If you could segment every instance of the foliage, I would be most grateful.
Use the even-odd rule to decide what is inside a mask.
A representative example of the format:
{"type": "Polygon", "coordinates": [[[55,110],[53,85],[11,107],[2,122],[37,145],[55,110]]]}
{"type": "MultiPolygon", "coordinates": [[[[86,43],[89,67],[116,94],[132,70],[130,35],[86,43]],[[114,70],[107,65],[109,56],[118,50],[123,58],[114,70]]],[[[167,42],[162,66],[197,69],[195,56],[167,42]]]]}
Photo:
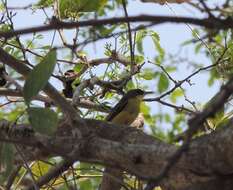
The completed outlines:
{"type": "MultiPolygon", "coordinates": [[[[0,119],[6,119],[15,123],[29,123],[35,131],[42,135],[52,136],[57,130],[59,119],[65,117],[56,103],[42,92],[49,81],[66,101],[70,103],[77,87],[83,86],[79,84],[89,84],[81,88],[79,100],[80,105],[74,106],[82,117],[103,120],[109,107],[112,107],[121,98],[123,93],[131,89],[138,88],[154,91],[153,99],[142,103],[141,108],[145,121],[144,130],[157,138],[170,143],[175,143],[176,136],[186,130],[188,119],[206,107],[209,103],[199,101],[195,98],[195,94],[199,94],[203,92],[195,92],[190,98],[190,90],[195,84],[195,77],[201,76],[198,70],[205,71],[208,80],[198,82],[206,85],[211,89],[219,83],[223,83],[233,75],[233,29],[223,30],[200,28],[191,30],[191,38],[181,44],[181,48],[191,47],[195,56],[204,55],[211,62],[207,69],[207,63],[200,63],[198,59],[190,60],[186,54],[184,59],[182,53],[168,52],[164,47],[162,36],[157,28],[151,27],[144,23],[132,23],[129,30],[127,23],[116,23],[111,24],[72,28],[68,30],[61,29],[44,33],[34,33],[23,37],[19,36],[7,39],[0,39],[0,46],[8,53],[31,69],[26,78],[18,74],[15,69],[1,64],[0,80],[4,80],[0,90],[0,119]],[[1,95],[1,90],[15,91],[16,95],[1,95]],[[99,81],[93,84],[90,82],[95,76],[99,81]],[[132,45],[129,39],[129,32],[131,30],[132,45]],[[197,70],[197,74],[192,74],[197,70]],[[10,76],[5,79],[4,76],[10,76]]],[[[40,0],[29,8],[33,9],[30,16],[35,13],[40,14],[46,24],[52,23],[57,24],[55,19],[47,15],[54,15],[62,21],[67,22],[97,20],[116,16],[122,9],[122,1],[92,0],[40,0]]],[[[77,162],[54,181],[50,181],[51,188],[62,189],[98,189],[104,167],[97,165],[91,165],[87,163],[77,162]]],[[[3,168],[2,175],[0,179],[2,184],[6,184],[8,178],[14,168],[13,157],[16,148],[10,143],[2,143],[0,158],[3,168]]],[[[30,167],[36,181],[62,160],[56,157],[34,162],[30,167]]],[[[213,130],[223,125],[232,118],[232,108],[227,106],[206,121],[206,125],[213,130]]],[[[0,7],[7,10],[1,21],[0,32],[14,31],[15,23],[14,18],[19,23],[18,17],[6,8],[3,2],[0,7]]],[[[15,189],[23,187],[29,172],[27,168],[22,167],[12,185],[15,189]]],[[[216,15],[222,18],[229,18],[233,16],[232,3],[223,6],[215,7],[216,15]]],[[[140,182],[136,178],[127,175],[127,182],[129,186],[135,185],[139,189],[140,182]]],[[[204,135],[207,131],[200,131],[197,136],[204,135]]],[[[129,0],[127,6],[132,5],[129,0]]]]}
{"type": "Polygon", "coordinates": [[[25,101],[28,105],[33,97],[33,96],[37,95],[39,91],[43,89],[47,83],[49,78],[51,75],[54,69],[56,62],[56,51],[53,50],[47,54],[41,63],[40,63],[32,70],[28,76],[24,86],[23,92],[25,101]]]}
{"type": "Polygon", "coordinates": [[[52,135],[56,130],[56,128],[58,123],[58,119],[56,113],[51,110],[47,108],[42,108],[30,107],[29,109],[28,107],[29,120],[32,125],[33,129],[38,132],[45,134],[52,135]]]}

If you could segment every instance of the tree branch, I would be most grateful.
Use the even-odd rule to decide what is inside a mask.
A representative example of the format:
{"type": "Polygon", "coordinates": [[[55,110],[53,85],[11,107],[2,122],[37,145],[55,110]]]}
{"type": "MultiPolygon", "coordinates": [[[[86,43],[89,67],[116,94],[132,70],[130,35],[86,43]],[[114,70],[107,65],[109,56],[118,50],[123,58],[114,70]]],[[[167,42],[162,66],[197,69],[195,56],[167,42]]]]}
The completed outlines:
{"type": "MultiPolygon", "coordinates": [[[[53,100],[55,104],[59,105],[64,113],[72,120],[80,124],[80,130],[82,134],[88,134],[87,128],[86,127],[84,122],[83,124],[83,121],[77,113],[77,112],[67,101],[64,97],[60,95],[58,91],[48,82],[44,89],[43,89],[46,94],[53,100]]],[[[22,62],[19,61],[12,56],[6,52],[1,48],[0,49],[0,61],[14,69],[25,77],[27,77],[27,76],[31,70],[31,69],[22,62]]]]}
{"type": "Polygon", "coordinates": [[[229,18],[230,19],[223,19],[203,18],[203,19],[187,17],[180,17],[164,16],[142,15],[138,15],[140,16],[123,17],[110,18],[97,20],[96,19],[84,21],[72,22],[66,22],[60,21],[55,18],[54,18],[50,24],[33,27],[5,32],[0,32],[0,37],[6,38],[10,38],[17,35],[28,34],[38,32],[42,32],[57,29],[70,29],[78,27],[97,26],[101,25],[114,24],[128,22],[151,22],[155,25],[165,23],[187,23],[208,28],[223,29],[228,29],[233,27],[233,20],[229,18]]]}
{"type": "MultiPolygon", "coordinates": [[[[89,140],[85,147],[80,147],[80,139],[74,136],[76,128],[71,126],[70,127],[64,126],[60,128],[61,130],[55,137],[47,140],[42,139],[38,136],[31,135],[27,137],[19,135],[18,131],[21,127],[13,126],[9,138],[14,137],[14,141],[18,141],[18,144],[22,143],[36,147],[42,151],[53,152],[51,155],[58,155],[62,152],[62,156],[66,156],[70,160],[78,160],[93,163],[103,164],[115,168],[119,168],[137,176],[142,179],[152,179],[159,174],[161,170],[167,163],[169,158],[177,151],[177,147],[166,143],[145,134],[141,131],[134,128],[123,126],[118,126],[108,123],[95,120],[85,120],[87,125],[97,136],[89,140]],[[74,153],[80,149],[78,154],[74,153]]],[[[172,189],[177,190],[184,189],[191,186],[191,185],[207,181],[211,179],[217,179],[221,176],[227,175],[231,173],[233,169],[233,152],[231,144],[233,143],[233,121],[229,121],[228,125],[213,133],[199,138],[190,143],[189,151],[185,152],[182,157],[170,171],[168,176],[165,176],[159,184],[164,189],[172,189]],[[199,174],[203,173],[203,174],[209,174],[204,177],[199,174]]],[[[1,126],[0,134],[0,138],[5,137],[5,131],[1,126]]],[[[62,125],[68,125],[66,122],[62,125]]]]}

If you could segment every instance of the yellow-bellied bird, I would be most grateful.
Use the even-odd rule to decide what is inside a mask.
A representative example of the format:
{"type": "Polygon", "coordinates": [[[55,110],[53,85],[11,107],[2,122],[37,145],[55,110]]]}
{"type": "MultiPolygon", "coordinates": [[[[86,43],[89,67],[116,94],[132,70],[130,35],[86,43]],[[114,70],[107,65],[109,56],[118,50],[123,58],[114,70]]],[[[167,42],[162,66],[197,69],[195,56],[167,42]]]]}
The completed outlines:
{"type": "MultiPolygon", "coordinates": [[[[133,89],[126,93],[116,105],[112,110],[110,114],[106,117],[106,121],[108,121],[116,124],[129,125],[135,120],[140,112],[140,105],[145,95],[153,93],[154,92],[148,91],[144,91],[140,89],[133,89]]],[[[118,189],[119,190],[123,183],[122,171],[118,169],[110,168],[106,168],[103,176],[100,190],[114,190],[118,189]]]]}

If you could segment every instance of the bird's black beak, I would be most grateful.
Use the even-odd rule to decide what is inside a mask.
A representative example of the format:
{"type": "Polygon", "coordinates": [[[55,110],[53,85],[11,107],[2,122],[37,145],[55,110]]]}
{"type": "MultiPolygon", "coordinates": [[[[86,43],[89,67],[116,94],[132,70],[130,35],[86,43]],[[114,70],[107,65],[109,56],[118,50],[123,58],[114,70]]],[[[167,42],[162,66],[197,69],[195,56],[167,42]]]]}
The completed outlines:
{"type": "Polygon", "coordinates": [[[154,94],[156,92],[152,91],[145,91],[144,94],[144,96],[150,94],[154,94]]]}
{"type": "MultiPolygon", "coordinates": [[[[155,92],[153,91],[145,91],[144,93],[144,97],[147,95],[151,94],[155,94],[155,92]]],[[[143,99],[143,101],[146,101],[148,99],[143,99]]]]}

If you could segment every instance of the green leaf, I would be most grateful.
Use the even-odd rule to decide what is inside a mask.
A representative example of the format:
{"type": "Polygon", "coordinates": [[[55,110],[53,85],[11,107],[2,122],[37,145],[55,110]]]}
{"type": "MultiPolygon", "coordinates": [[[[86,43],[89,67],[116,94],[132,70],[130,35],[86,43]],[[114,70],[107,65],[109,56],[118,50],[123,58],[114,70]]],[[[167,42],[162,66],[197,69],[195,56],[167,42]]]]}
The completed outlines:
{"type": "Polygon", "coordinates": [[[171,123],[171,116],[169,114],[165,114],[164,116],[165,122],[170,123],[171,123]]]}
{"type": "Polygon", "coordinates": [[[158,56],[156,56],[155,60],[157,64],[161,64],[161,63],[164,59],[165,53],[164,49],[161,47],[160,42],[160,38],[158,34],[156,32],[152,31],[151,32],[151,36],[155,47],[158,53],[158,56]]]}
{"type": "Polygon", "coordinates": [[[107,2],[107,0],[92,0],[90,3],[90,0],[60,0],[59,3],[59,8],[60,16],[62,19],[71,17],[73,18],[77,18],[79,17],[79,13],[84,12],[92,12],[97,11],[103,7],[107,2]]]}
{"type": "Polygon", "coordinates": [[[2,143],[1,148],[0,155],[0,159],[1,167],[5,169],[4,170],[1,174],[0,177],[0,182],[2,182],[6,180],[6,179],[10,174],[13,168],[14,154],[14,148],[12,144],[6,143],[2,143]]]}
{"type": "Polygon", "coordinates": [[[201,48],[202,48],[203,44],[201,43],[200,43],[196,45],[195,48],[195,54],[198,54],[199,53],[201,48]]]}
{"type": "Polygon", "coordinates": [[[189,45],[193,43],[193,39],[189,40],[187,40],[182,43],[181,42],[181,46],[185,46],[189,45]]]}
{"type": "Polygon", "coordinates": [[[147,80],[151,80],[156,77],[156,71],[155,73],[152,69],[148,68],[145,68],[141,74],[140,76],[144,79],[147,80]]]}
{"type": "Polygon", "coordinates": [[[177,67],[173,66],[167,66],[166,65],[165,70],[169,73],[177,71],[177,67]]]}
{"type": "Polygon", "coordinates": [[[181,89],[177,89],[171,94],[170,99],[172,102],[172,103],[176,103],[177,99],[178,98],[182,96],[183,96],[183,91],[181,89]]]}
{"type": "Polygon", "coordinates": [[[48,108],[44,108],[33,107],[29,108],[28,107],[29,120],[34,130],[38,132],[43,134],[52,135],[56,130],[56,129],[58,122],[57,114],[53,111],[48,108]]]}
{"type": "Polygon", "coordinates": [[[36,65],[32,71],[29,74],[26,80],[23,91],[23,95],[26,103],[29,104],[32,98],[38,94],[40,90],[41,90],[44,88],[48,81],[54,69],[56,62],[56,52],[55,50],[51,50],[38,65],[36,65]]]}
{"type": "Polygon", "coordinates": [[[101,26],[103,25],[95,27],[95,32],[100,32],[98,33],[102,36],[105,36],[110,34],[114,32],[113,31],[117,28],[117,25],[111,26],[106,27],[108,26],[101,26]]]}
{"type": "Polygon", "coordinates": [[[176,131],[181,132],[181,128],[182,130],[181,125],[185,120],[185,116],[182,114],[179,115],[177,115],[172,125],[173,126],[173,130],[178,130],[176,131]]]}
{"type": "Polygon", "coordinates": [[[152,39],[158,41],[160,41],[160,37],[159,36],[156,32],[152,31],[150,31],[151,33],[152,39]]]}
{"type": "Polygon", "coordinates": [[[150,111],[151,111],[149,106],[144,103],[146,102],[142,102],[140,105],[140,112],[142,112],[144,116],[150,115],[150,111]]]}
{"type": "Polygon", "coordinates": [[[144,54],[143,47],[143,40],[147,34],[147,31],[146,30],[142,30],[138,32],[137,31],[136,40],[136,45],[137,49],[140,54],[144,54]]]}
{"type": "Polygon", "coordinates": [[[52,6],[53,2],[53,0],[41,0],[34,6],[37,7],[42,7],[40,8],[44,7],[47,7],[52,6]]]}
{"type": "Polygon", "coordinates": [[[80,189],[83,190],[89,190],[93,189],[91,182],[91,180],[89,179],[82,179],[82,181],[81,179],[79,183],[80,185],[80,189]]]}
{"type": "Polygon", "coordinates": [[[49,169],[49,168],[52,166],[47,163],[40,161],[36,161],[31,168],[32,173],[36,176],[37,176],[36,179],[37,179],[41,176],[42,176],[46,173],[47,173],[49,169]]]}
{"type": "Polygon", "coordinates": [[[75,72],[79,73],[83,68],[85,63],[80,62],[78,63],[77,63],[73,69],[75,72]]]}
{"type": "Polygon", "coordinates": [[[138,65],[139,62],[139,64],[143,62],[145,60],[144,57],[145,56],[139,55],[135,55],[135,61],[138,65]]]}
{"type": "Polygon", "coordinates": [[[12,122],[16,121],[19,117],[20,116],[22,116],[25,111],[25,107],[15,107],[15,109],[12,109],[10,113],[5,115],[7,116],[7,119],[8,121],[12,121],[12,122]]]}
{"type": "Polygon", "coordinates": [[[210,72],[210,76],[208,81],[208,85],[209,87],[213,85],[216,80],[219,79],[219,75],[216,69],[214,67],[210,72]]]}
{"type": "Polygon", "coordinates": [[[158,84],[158,91],[161,93],[168,89],[169,85],[169,81],[167,77],[164,73],[161,73],[158,84]]]}
{"type": "Polygon", "coordinates": [[[134,83],[131,79],[127,84],[127,89],[132,89],[136,88],[134,83]]]}

